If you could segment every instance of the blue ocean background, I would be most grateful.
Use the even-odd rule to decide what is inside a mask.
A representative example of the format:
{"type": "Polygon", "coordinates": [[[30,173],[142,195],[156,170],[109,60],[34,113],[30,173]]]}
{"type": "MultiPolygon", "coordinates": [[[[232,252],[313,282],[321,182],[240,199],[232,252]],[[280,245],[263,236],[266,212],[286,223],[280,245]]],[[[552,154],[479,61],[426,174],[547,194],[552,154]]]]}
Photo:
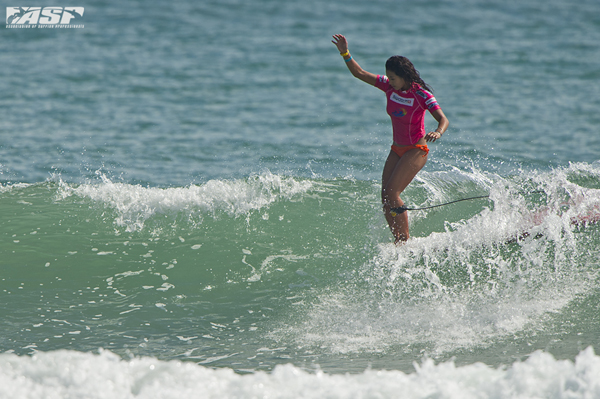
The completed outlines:
{"type": "MultiPolygon", "coordinates": [[[[1,29],[0,55],[0,398],[253,398],[377,398],[600,397],[600,293],[598,286],[600,231],[600,114],[600,4],[596,1],[339,1],[139,1],[29,4],[20,0],[4,6],[77,6],[85,8],[80,29],[1,29]],[[381,212],[379,179],[392,140],[384,93],[351,77],[330,38],[336,32],[347,36],[353,57],[369,72],[383,74],[387,57],[402,53],[414,62],[451,122],[448,132],[431,147],[428,163],[402,196],[410,207],[425,207],[476,196],[482,198],[409,213],[412,238],[405,246],[396,247],[381,212]]],[[[434,129],[437,123],[428,115],[425,128],[434,129]]]]}

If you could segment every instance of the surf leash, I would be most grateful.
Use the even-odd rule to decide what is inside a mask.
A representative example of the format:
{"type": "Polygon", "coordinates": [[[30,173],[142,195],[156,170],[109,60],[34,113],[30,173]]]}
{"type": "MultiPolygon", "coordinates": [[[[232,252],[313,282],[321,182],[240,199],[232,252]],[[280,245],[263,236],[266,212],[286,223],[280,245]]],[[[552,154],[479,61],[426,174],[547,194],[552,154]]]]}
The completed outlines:
{"type": "Polygon", "coordinates": [[[483,196],[478,196],[460,199],[445,203],[429,206],[417,208],[411,208],[404,206],[396,207],[390,209],[392,218],[408,210],[423,210],[430,209],[447,205],[463,201],[478,199],[489,198],[489,195],[485,195],[483,196]]]}
{"type": "MultiPolygon", "coordinates": [[[[408,210],[425,210],[439,207],[459,202],[464,201],[478,199],[489,198],[489,195],[484,195],[482,196],[477,196],[466,198],[456,200],[445,203],[429,206],[417,208],[411,208],[404,206],[396,207],[390,209],[392,218],[408,210]]],[[[527,194],[546,193],[542,190],[536,190],[534,191],[526,192],[522,192],[522,194],[527,194]]]]}

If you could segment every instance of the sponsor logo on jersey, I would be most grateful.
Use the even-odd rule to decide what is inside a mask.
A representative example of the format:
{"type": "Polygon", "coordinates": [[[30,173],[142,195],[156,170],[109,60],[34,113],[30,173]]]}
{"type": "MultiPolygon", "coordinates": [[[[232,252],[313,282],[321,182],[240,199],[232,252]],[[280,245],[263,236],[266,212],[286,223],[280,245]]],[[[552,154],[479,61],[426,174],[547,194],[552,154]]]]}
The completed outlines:
{"type": "Polygon", "coordinates": [[[426,104],[428,109],[432,109],[433,107],[438,106],[437,99],[436,101],[435,97],[432,97],[426,101],[425,104],[426,104]]]}
{"type": "Polygon", "coordinates": [[[413,106],[414,100],[414,98],[405,98],[400,96],[396,93],[392,93],[392,94],[389,99],[399,104],[405,105],[408,106],[413,106]]]}
{"type": "Polygon", "coordinates": [[[427,99],[428,98],[427,94],[423,91],[422,90],[418,90],[417,92],[416,90],[416,94],[417,94],[424,99],[427,99]]]}
{"type": "Polygon", "coordinates": [[[397,110],[393,112],[392,111],[392,115],[396,117],[404,117],[407,113],[406,109],[402,108],[401,108],[397,110]]]}

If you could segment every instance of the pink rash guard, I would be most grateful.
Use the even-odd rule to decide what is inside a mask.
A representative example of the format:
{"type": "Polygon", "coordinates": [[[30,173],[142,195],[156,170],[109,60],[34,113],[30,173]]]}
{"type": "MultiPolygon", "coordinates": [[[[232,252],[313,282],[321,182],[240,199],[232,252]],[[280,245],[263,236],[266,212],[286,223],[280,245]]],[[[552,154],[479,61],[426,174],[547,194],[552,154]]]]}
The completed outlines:
{"type": "Polygon", "coordinates": [[[387,76],[381,75],[377,75],[377,81],[375,86],[386,93],[387,101],[387,105],[386,109],[392,120],[393,134],[393,140],[396,144],[403,145],[413,145],[426,135],[424,124],[424,116],[426,110],[433,111],[441,108],[432,94],[414,82],[412,88],[407,91],[397,91],[390,85],[387,76]]]}

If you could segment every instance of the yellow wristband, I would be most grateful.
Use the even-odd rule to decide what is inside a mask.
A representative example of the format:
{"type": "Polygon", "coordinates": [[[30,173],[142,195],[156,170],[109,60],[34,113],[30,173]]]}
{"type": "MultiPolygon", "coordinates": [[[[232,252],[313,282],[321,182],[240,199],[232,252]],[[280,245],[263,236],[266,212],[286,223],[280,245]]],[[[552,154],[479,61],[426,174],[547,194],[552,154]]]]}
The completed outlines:
{"type": "Polygon", "coordinates": [[[349,54],[349,50],[346,51],[346,52],[342,54],[342,53],[339,54],[343,57],[350,55],[349,54]]]}

